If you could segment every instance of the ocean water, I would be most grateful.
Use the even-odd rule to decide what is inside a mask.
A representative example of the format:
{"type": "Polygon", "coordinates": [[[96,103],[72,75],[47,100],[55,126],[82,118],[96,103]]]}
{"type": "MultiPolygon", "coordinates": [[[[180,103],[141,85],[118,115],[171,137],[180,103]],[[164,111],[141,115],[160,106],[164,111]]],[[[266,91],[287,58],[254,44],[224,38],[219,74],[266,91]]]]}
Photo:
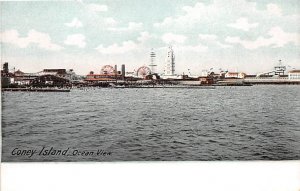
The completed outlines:
{"type": "Polygon", "coordinates": [[[2,161],[9,162],[32,161],[175,161],[242,160],[300,160],[300,86],[292,85],[275,86],[271,85],[247,87],[216,87],[216,89],[118,89],[100,88],[80,90],[75,89],[68,93],[40,92],[2,92],[2,161]]]}

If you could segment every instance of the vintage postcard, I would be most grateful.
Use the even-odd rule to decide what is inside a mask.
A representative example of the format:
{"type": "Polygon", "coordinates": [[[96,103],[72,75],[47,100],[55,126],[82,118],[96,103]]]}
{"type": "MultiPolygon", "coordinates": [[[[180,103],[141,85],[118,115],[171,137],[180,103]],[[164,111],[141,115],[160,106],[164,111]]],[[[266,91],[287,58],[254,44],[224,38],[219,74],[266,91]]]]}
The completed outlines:
{"type": "Polygon", "coordinates": [[[300,16],[298,0],[270,0],[266,1],[254,0],[119,0],[79,1],[1,1],[1,62],[2,148],[1,161],[6,162],[43,162],[128,161],[239,161],[300,160],[300,155],[300,33],[299,20],[300,16]]]}

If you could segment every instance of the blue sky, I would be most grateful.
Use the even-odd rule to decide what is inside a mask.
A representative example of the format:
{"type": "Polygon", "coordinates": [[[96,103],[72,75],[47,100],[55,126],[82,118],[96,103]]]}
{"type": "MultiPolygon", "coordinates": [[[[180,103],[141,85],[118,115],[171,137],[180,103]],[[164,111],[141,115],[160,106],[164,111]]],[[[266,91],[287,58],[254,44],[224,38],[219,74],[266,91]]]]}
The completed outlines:
{"type": "Polygon", "coordinates": [[[176,74],[187,73],[189,68],[193,75],[200,75],[202,70],[213,68],[217,73],[220,68],[232,71],[242,71],[248,73],[257,73],[271,70],[278,60],[282,59],[285,64],[291,66],[287,69],[300,68],[300,6],[299,0],[187,0],[154,0],[150,1],[142,0],[118,0],[82,1],[45,1],[17,2],[1,1],[2,27],[1,26],[2,62],[9,62],[10,66],[25,72],[36,72],[46,68],[73,68],[77,74],[86,74],[90,71],[100,72],[101,66],[108,64],[115,65],[125,64],[128,71],[132,71],[143,65],[148,65],[150,61],[149,54],[152,47],[156,51],[157,57],[156,62],[158,72],[163,72],[164,60],[168,45],[172,45],[176,56],[176,74]]]}

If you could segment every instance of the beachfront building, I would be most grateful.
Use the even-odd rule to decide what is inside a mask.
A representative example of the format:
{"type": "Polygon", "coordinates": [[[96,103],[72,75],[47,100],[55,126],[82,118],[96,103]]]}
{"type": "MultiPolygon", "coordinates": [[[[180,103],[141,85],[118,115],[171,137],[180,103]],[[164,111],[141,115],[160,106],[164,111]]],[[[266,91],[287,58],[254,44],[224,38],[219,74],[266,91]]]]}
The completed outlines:
{"type": "Polygon", "coordinates": [[[291,70],[293,71],[289,71],[288,74],[288,79],[291,80],[300,80],[300,70],[291,70]]]}
{"type": "Polygon", "coordinates": [[[19,70],[18,70],[14,72],[14,75],[12,83],[20,85],[30,85],[33,81],[34,80],[39,76],[37,73],[26,73],[19,70]]]}
{"type": "Polygon", "coordinates": [[[236,78],[241,79],[245,78],[246,74],[242,72],[228,72],[225,74],[225,78],[236,78]]]}
{"type": "Polygon", "coordinates": [[[104,65],[101,69],[99,74],[96,74],[92,71],[87,75],[84,81],[88,82],[89,83],[96,84],[100,83],[113,82],[117,81],[124,80],[125,76],[125,65],[122,65],[121,71],[118,71],[117,69],[117,65],[114,67],[110,65],[104,65]]]}
{"type": "Polygon", "coordinates": [[[87,75],[85,79],[86,82],[94,83],[105,82],[113,82],[117,80],[122,80],[123,78],[122,79],[122,74],[94,74],[93,72],[89,72],[91,73],[87,75]]]}
{"type": "Polygon", "coordinates": [[[65,70],[67,69],[44,69],[44,70],[37,73],[39,77],[40,76],[47,75],[52,75],[57,77],[66,79],[72,82],[75,81],[80,81],[80,76],[76,75],[76,74],[73,69],[65,70]]]}
{"type": "Polygon", "coordinates": [[[46,74],[37,77],[31,81],[30,85],[34,87],[67,87],[71,86],[70,81],[68,79],[60,77],[55,76],[55,75],[46,74]]]}
{"type": "Polygon", "coordinates": [[[51,75],[62,78],[69,78],[68,74],[67,73],[66,69],[45,69],[42,71],[38,72],[39,77],[40,76],[47,75],[51,75]]]}

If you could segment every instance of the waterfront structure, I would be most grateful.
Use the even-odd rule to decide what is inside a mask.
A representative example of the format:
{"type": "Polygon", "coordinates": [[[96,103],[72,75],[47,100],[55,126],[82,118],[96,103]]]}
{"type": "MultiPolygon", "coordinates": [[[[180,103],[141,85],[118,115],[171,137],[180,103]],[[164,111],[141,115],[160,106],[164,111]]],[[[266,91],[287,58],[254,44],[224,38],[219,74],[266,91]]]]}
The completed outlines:
{"type": "Polygon", "coordinates": [[[210,85],[214,83],[214,79],[212,77],[208,76],[200,76],[199,79],[201,85],[210,85]]]}
{"type": "Polygon", "coordinates": [[[79,81],[80,79],[81,78],[77,75],[75,73],[73,69],[65,70],[67,69],[42,69],[44,70],[39,72],[38,71],[37,76],[52,75],[57,77],[66,79],[70,81],[79,81]]]}
{"type": "Polygon", "coordinates": [[[244,79],[244,83],[253,84],[300,84],[300,70],[293,70],[289,72],[288,75],[266,75],[268,74],[262,75],[258,75],[260,76],[254,75],[247,75],[244,79]]]}
{"type": "MultiPolygon", "coordinates": [[[[8,63],[5,63],[1,72],[1,77],[2,87],[9,88],[32,86],[41,87],[51,86],[54,87],[58,86],[62,87],[74,85],[102,86],[105,87],[117,84],[118,85],[122,85],[138,83],[151,83],[151,85],[158,84],[188,85],[192,86],[199,85],[210,85],[214,84],[219,85],[235,85],[264,84],[300,84],[300,69],[289,71],[288,75],[284,75],[285,70],[285,66],[282,66],[281,63],[274,67],[274,70],[270,72],[258,75],[247,75],[242,72],[235,72],[221,71],[221,73],[215,73],[211,70],[202,70],[202,76],[192,77],[191,75],[175,75],[175,57],[171,46],[169,47],[166,59],[165,74],[161,75],[161,76],[156,73],[152,73],[150,67],[143,65],[133,72],[126,72],[124,63],[121,67],[120,71],[116,70],[118,69],[117,65],[113,66],[109,65],[104,65],[98,74],[94,74],[92,71],[84,77],[77,76],[72,69],[68,70],[64,69],[44,69],[43,71],[36,73],[26,73],[19,70],[13,72],[9,72],[8,63]]],[[[152,60],[151,66],[156,66],[152,60]]],[[[188,68],[189,74],[190,74],[190,70],[188,68]]]]}
{"type": "Polygon", "coordinates": [[[34,80],[38,77],[40,76],[36,73],[25,73],[19,70],[18,69],[15,73],[14,71],[14,78],[13,76],[12,80],[13,78],[12,83],[20,85],[30,85],[33,81],[34,80]]]}
{"type": "Polygon", "coordinates": [[[151,49],[150,56],[150,62],[149,66],[152,74],[156,73],[156,67],[157,65],[155,63],[156,55],[153,49],[151,49]]]}
{"type": "Polygon", "coordinates": [[[136,75],[138,74],[135,72],[126,72],[126,67],[123,63],[121,66],[121,71],[118,71],[117,68],[118,68],[116,64],[114,67],[110,65],[103,65],[105,66],[101,67],[100,73],[95,73],[92,71],[88,74],[84,80],[86,82],[91,85],[99,85],[104,87],[105,86],[112,83],[122,83],[125,81],[132,80],[130,81],[137,80],[136,75]]]}
{"type": "Polygon", "coordinates": [[[89,72],[91,73],[87,75],[84,81],[91,83],[108,82],[119,80],[122,80],[123,79],[122,74],[94,74],[93,72],[89,72]]]}
{"type": "Polygon", "coordinates": [[[61,87],[70,86],[70,81],[68,79],[60,77],[53,75],[48,74],[46,75],[42,75],[37,77],[31,81],[30,85],[32,85],[34,87],[49,87],[47,86],[54,87],[61,87]]]}
{"type": "Polygon", "coordinates": [[[67,78],[67,73],[66,69],[43,69],[43,71],[38,72],[39,77],[40,76],[47,75],[51,75],[63,78],[67,78]]]}
{"type": "Polygon", "coordinates": [[[276,76],[278,77],[283,76],[285,75],[286,67],[287,66],[282,65],[282,60],[279,60],[278,64],[275,67],[274,65],[274,69],[270,71],[257,74],[257,77],[264,76],[268,76],[273,77],[271,76],[276,76]]]}
{"type": "Polygon", "coordinates": [[[67,72],[67,78],[65,79],[67,79],[73,83],[74,81],[74,83],[78,82],[82,82],[83,77],[76,74],[73,69],[69,69],[67,72]]]}
{"type": "Polygon", "coordinates": [[[274,68],[274,75],[281,76],[279,75],[284,75],[286,68],[287,67],[282,65],[282,60],[279,60],[278,66],[277,64],[274,68]]]}
{"type": "Polygon", "coordinates": [[[125,74],[125,65],[122,65],[122,71],[117,71],[117,65],[114,67],[110,65],[105,65],[101,68],[100,73],[101,74],[94,74],[94,72],[92,71],[87,75],[84,81],[89,83],[96,84],[105,82],[114,82],[118,80],[124,80],[125,74]]]}
{"type": "Polygon", "coordinates": [[[246,74],[242,72],[229,72],[225,73],[225,78],[236,78],[241,79],[245,78],[246,74]]]}
{"type": "Polygon", "coordinates": [[[11,79],[13,75],[13,74],[9,72],[8,64],[6,61],[3,65],[3,70],[1,70],[1,87],[9,87],[11,83],[11,79]]]}
{"type": "Polygon", "coordinates": [[[37,73],[31,73],[33,74],[28,73],[24,73],[23,75],[32,78],[35,76],[37,77],[40,76],[52,75],[53,76],[65,79],[72,82],[76,82],[80,81],[81,78],[77,75],[75,73],[73,69],[65,70],[67,69],[42,69],[44,70],[37,73]]]}
{"type": "Polygon", "coordinates": [[[174,76],[175,74],[175,57],[174,52],[171,46],[169,46],[167,53],[167,55],[165,61],[164,75],[167,76],[174,76]]]}
{"type": "Polygon", "coordinates": [[[288,79],[291,80],[300,80],[300,70],[291,70],[293,71],[289,71],[288,74],[288,79]]]}

